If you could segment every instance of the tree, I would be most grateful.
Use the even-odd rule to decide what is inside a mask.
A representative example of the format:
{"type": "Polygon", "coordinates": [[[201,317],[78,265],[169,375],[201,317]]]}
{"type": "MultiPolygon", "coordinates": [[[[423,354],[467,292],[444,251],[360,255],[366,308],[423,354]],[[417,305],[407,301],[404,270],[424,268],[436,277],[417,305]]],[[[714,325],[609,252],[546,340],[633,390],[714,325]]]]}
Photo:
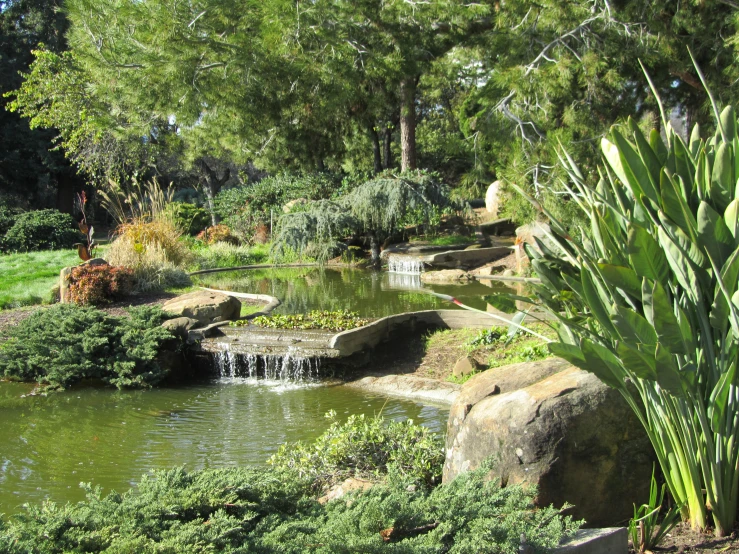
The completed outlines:
{"type": "Polygon", "coordinates": [[[22,79],[20,73],[27,70],[33,59],[32,50],[43,42],[50,51],[61,52],[67,48],[64,36],[68,23],[57,2],[50,0],[11,0],[0,2],[0,189],[16,203],[39,206],[54,205],[61,211],[71,212],[73,206],[74,190],[81,185],[73,170],[60,152],[53,150],[53,130],[32,129],[16,114],[6,111],[7,102],[4,95],[21,85],[22,79]]]}

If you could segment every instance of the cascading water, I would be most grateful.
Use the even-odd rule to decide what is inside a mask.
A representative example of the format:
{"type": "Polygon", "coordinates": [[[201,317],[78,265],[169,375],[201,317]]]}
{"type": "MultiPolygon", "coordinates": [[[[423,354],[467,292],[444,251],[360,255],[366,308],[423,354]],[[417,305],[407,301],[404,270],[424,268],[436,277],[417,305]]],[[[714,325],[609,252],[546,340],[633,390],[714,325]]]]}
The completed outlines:
{"type": "Polygon", "coordinates": [[[320,358],[301,357],[289,348],[284,355],[265,355],[238,353],[231,351],[228,343],[218,343],[219,350],[213,354],[215,371],[219,377],[228,379],[239,378],[250,378],[255,379],[262,378],[268,380],[288,382],[308,382],[319,378],[320,365],[320,358]]]}
{"type": "Polygon", "coordinates": [[[423,270],[424,264],[420,259],[407,256],[388,256],[388,271],[394,273],[412,275],[419,275],[423,270]]]}

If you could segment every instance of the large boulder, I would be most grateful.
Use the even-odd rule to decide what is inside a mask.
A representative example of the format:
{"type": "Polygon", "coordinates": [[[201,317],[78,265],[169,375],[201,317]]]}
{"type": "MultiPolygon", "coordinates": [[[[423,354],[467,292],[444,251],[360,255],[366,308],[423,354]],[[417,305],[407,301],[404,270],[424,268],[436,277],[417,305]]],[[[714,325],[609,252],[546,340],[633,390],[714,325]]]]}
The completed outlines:
{"type": "Polygon", "coordinates": [[[486,211],[494,218],[498,217],[500,198],[501,181],[495,180],[488,188],[486,192],[485,201],[486,211]]]}
{"type": "Polygon", "coordinates": [[[238,319],[241,311],[241,302],[236,298],[222,293],[201,290],[182,295],[166,302],[161,309],[177,317],[186,317],[197,321],[198,327],[224,321],[238,319]]]}
{"type": "Polygon", "coordinates": [[[494,472],[504,484],[527,483],[538,486],[537,505],[573,503],[572,515],[586,520],[588,526],[606,526],[622,522],[633,515],[633,503],[640,504],[648,499],[650,478],[655,457],[650,443],[640,423],[618,392],[605,386],[595,376],[556,359],[516,364],[483,372],[465,384],[450,411],[447,435],[447,454],[443,475],[445,483],[465,471],[476,469],[488,458],[494,459],[496,464],[494,472]]]}

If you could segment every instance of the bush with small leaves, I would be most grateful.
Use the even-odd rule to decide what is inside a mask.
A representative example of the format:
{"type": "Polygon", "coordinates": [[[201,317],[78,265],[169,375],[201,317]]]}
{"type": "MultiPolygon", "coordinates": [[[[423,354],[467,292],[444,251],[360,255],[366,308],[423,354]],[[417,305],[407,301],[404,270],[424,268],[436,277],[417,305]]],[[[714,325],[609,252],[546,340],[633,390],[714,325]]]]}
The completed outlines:
{"type": "Polygon", "coordinates": [[[75,222],[71,215],[63,213],[53,209],[47,209],[22,213],[16,216],[11,227],[7,231],[3,240],[3,249],[10,251],[22,251],[53,250],[72,247],[75,243],[80,241],[82,236],[76,228],[75,222]]]}
{"type": "Polygon", "coordinates": [[[174,337],[160,325],[168,316],[158,308],[150,307],[129,308],[129,317],[116,317],[91,307],[82,307],[71,304],[61,304],[37,311],[7,332],[6,340],[0,343],[0,376],[21,381],[34,381],[51,388],[65,388],[84,379],[97,379],[120,388],[129,387],[148,387],[158,383],[167,376],[167,371],[158,364],[157,357],[163,344],[174,337]]]}

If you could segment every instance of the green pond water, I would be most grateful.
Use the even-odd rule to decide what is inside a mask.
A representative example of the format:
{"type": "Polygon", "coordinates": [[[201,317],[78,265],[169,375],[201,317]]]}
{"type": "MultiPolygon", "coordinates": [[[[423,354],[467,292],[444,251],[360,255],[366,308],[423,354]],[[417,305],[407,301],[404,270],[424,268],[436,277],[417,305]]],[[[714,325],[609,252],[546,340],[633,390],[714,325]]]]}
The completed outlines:
{"type": "Polygon", "coordinates": [[[498,283],[492,286],[475,281],[464,285],[428,285],[420,283],[420,276],[358,269],[306,267],[302,268],[283,268],[214,273],[197,276],[198,285],[222,290],[266,294],[279,298],[283,304],[277,308],[276,313],[302,313],[314,309],[329,310],[346,309],[354,311],[365,317],[381,317],[409,311],[436,309],[458,309],[455,305],[424,292],[426,290],[453,296],[469,306],[485,310],[487,305],[485,296],[512,289],[498,283]]]}
{"type": "MultiPolygon", "coordinates": [[[[92,388],[83,388],[47,396],[21,397],[33,388],[29,385],[0,383],[0,514],[17,513],[19,505],[48,498],[57,502],[76,501],[85,498],[78,484],[85,481],[102,487],[104,492],[126,490],[147,471],[183,465],[189,469],[261,464],[285,442],[314,439],[330,425],[323,415],[333,409],[344,419],[352,414],[383,415],[400,420],[410,418],[438,432],[445,432],[448,409],[372,395],[345,387],[319,383],[304,385],[249,379],[233,379],[145,391],[120,391],[92,388]]],[[[218,273],[199,277],[199,285],[276,296],[281,300],[280,313],[298,313],[316,309],[350,309],[368,317],[379,317],[407,311],[443,308],[455,309],[454,305],[422,292],[419,276],[346,269],[295,268],[218,273]]],[[[427,286],[423,288],[451,295],[476,308],[486,309],[485,296],[506,289],[475,282],[467,285],[427,286]]]]}
{"type": "Polygon", "coordinates": [[[253,380],[232,380],[203,383],[184,387],[155,389],[146,391],[121,391],[87,388],[42,396],[21,398],[32,386],[0,382],[0,514],[9,515],[18,512],[20,504],[50,499],[57,502],[76,501],[85,497],[78,483],[87,482],[101,486],[105,492],[126,490],[148,471],[182,465],[189,469],[210,468],[263,464],[281,443],[316,438],[330,425],[324,414],[334,409],[342,420],[352,414],[382,414],[386,417],[399,420],[409,418],[438,432],[445,432],[448,409],[371,395],[342,386],[300,386],[253,380]]]}

